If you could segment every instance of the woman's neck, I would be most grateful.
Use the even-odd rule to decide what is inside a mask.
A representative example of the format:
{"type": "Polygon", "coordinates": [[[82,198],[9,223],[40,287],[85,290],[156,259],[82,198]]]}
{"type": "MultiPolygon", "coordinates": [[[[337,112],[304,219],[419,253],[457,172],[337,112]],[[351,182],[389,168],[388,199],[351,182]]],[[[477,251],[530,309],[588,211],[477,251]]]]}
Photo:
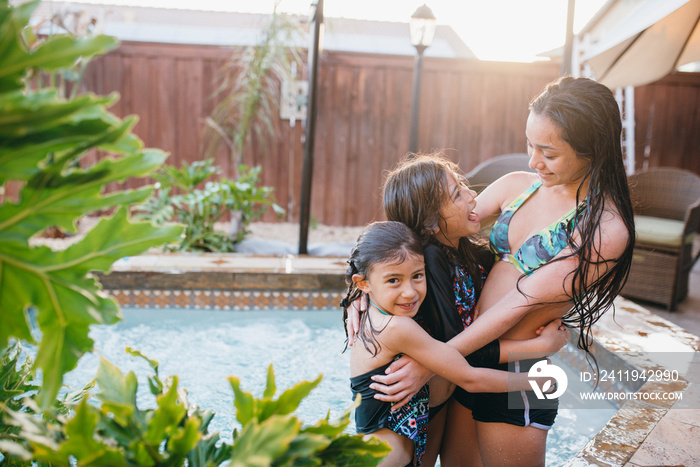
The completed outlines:
{"type": "MultiPolygon", "coordinates": [[[[571,183],[553,186],[549,188],[549,191],[559,197],[570,199],[575,201],[578,195],[578,202],[582,201],[587,197],[588,189],[588,178],[581,184],[580,180],[571,183]]],[[[546,188],[543,186],[539,189],[546,188]]]]}

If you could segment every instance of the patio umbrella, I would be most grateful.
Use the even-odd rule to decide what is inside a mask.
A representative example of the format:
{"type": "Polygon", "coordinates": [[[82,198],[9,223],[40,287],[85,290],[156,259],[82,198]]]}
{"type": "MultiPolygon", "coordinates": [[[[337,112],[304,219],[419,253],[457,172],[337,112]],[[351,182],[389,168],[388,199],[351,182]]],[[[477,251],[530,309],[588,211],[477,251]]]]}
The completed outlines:
{"type": "Polygon", "coordinates": [[[700,0],[646,0],[637,7],[628,18],[623,21],[591,48],[591,53],[583,60],[592,68],[596,79],[611,88],[646,84],[657,80],[676,70],[680,66],[700,60],[700,0]]]}

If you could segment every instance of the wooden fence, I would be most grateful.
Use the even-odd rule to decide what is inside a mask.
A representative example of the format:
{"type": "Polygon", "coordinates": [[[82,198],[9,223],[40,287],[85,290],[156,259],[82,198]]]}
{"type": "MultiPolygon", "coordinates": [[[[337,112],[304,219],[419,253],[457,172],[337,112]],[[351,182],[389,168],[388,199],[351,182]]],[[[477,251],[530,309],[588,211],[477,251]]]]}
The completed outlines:
{"type": "Polygon", "coordinates": [[[635,88],[635,159],[637,168],[662,166],[684,168],[700,175],[700,73],[675,73],[655,83],[635,88]]]}
{"type": "MultiPolygon", "coordinates": [[[[369,55],[340,52],[325,52],[321,55],[311,212],[315,221],[330,225],[360,225],[382,217],[380,190],[384,172],[404,156],[408,150],[411,89],[414,63],[413,57],[369,55]]],[[[426,58],[424,62],[419,138],[420,152],[443,150],[466,171],[483,161],[499,154],[525,151],[525,126],[528,102],[550,81],[558,76],[560,66],[548,63],[521,64],[426,58]]],[[[102,94],[118,91],[122,98],[112,109],[119,117],[137,113],[141,120],[134,130],[148,146],[162,148],[171,153],[168,163],[174,165],[201,159],[204,121],[215,105],[213,95],[218,70],[234,51],[217,47],[138,43],[124,43],[115,51],[92,62],[83,81],[89,90],[102,94]]],[[[698,157],[690,166],[685,152],[698,156],[698,77],[692,85],[660,84],[639,88],[637,92],[638,117],[636,131],[638,162],[645,147],[649,147],[649,164],[682,166],[700,173],[698,157]],[[643,116],[649,114],[649,106],[655,109],[649,126],[643,116]],[[684,98],[687,92],[693,93],[694,101],[684,98]]],[[[255,143],[246,145],[244,163],[263,166],[262,183],[274,187],[277,201],[288,210],[286,221],[298,221],[304,129],[299,121],[292,127],[286,119],[275,122],[276,138],[263,146],[255,143]]],[[[228,154],[221,152],[215,159],[228,175],[233,173],[228,154]]],[[[273,214],[266,214],[265,220],[274,220],[273,214]]]]}
{"type": "MultiPolygon", "coordinates": [[[[382,216],[379,194],[383,173],[406,154],[408,146],[411,90],[413,75],[413,57],[383,56],[334,52],[325,52],[320,63],[318,116],[312,189],[311,214],[318,222],[331,225],[360,225],[382,216]]],[[[202,158],[202,132],[205,120],[216,103],[212,98],[218,70],[233,51],[215,47],[136,43],[124,43],[116,50],[92,62],[84,79],[85,88],[101,94],[118,91],[122,98],[111,110],[120,117],[136,113],[140,119],[135,131],[149,147],[158,147],[170,152],[169,164],[176,165],[202,158]]],[[[551,64],[490,63],[427,58],[424,62],[423,89],[421,105],[419,147],[424,152],[442,149],[466,171],[485,159],[504,153],[524,151],[525,146],[524,131],[528,101],[548,82],[557,76],[558,67],[551,64]]],[[[288,121],[280,119],[276,124],[277,139],[263,146],[254,143],[247,146],[243,162],[252,165],[262,165],[263,184],[274,187],[277,201],[288,210],[287,220],[298,220],[304,128],[298,121],[292,128],[288,121]]],[[[232,168],[227,154],[223,152],[217,156],[217,163],[230,175],[232,168]]]]}

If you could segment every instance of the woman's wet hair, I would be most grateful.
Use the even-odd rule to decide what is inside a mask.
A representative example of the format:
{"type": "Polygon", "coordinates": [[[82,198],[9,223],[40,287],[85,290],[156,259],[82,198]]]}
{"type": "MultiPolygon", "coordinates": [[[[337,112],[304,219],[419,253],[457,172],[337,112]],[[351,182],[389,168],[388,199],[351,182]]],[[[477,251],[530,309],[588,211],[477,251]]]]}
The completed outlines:
{"type": "MultiPolygon", "coordinates": [[[[383,193],[384,208],[387,219],[404,223],[418,235],[424,245],[431,242],[441,246],[435,235],[441,218],[440,209],[443,203],[451,200],[448,191],[448,176],[456,176],[459,182],[466,183],[459,166],[440,153],[433,153],[414,156],[404,159],[395,169],[388,173],[384,184],[383,193]]],[[[458,245],[453,245],[451,254],[455,253],[466,267],[469,275],[475,279],[482,275],[479,265],[488,270],[493,262],[493,256],[489,254],[486,243],[474,237],[462,237],[458,245]]],[[[474,280],[479,295],[482,283],[478,280],[474,280]]]]}
{"type": "MultiPolygon", "coordinates": [[[[423,257],[423,246],[416,234],[403,223],[391,221],[374,222],[366,226],[360,234],[347,262],[348,266],[345,276],[345,281],[348,286],[347,294],[340,305],[343,310],[343,322],[348,316],[347,309],[353,301],[361,297],[363,293],[356,285],[353,280],[353,275],[358,274],[366,278],[371,273],[374,266],[380,264],[400,264],[409,257],[423,257]]],[[[375,335],[383,330],[374,327],[371,321],[370,313],[361,313],[358,337],[362,342],[364,346],[373,356],[381,349],[375,335]]],[[[346,349],[348,343],[346,338],[346,349]]]]}
{"type": "Polygon", "coordinates": [[[613,304],[614,299],[621,291],[627,279],[631,263],[635,239],[634,221],[621,144],[621,126],[620,110],[612,92],[604,85],[586,78],[561,77],[548,85],[530,104],[530,112],[549,118],[558,128],[559,136],[571,146],[577,155],[590,162],[589,168],[582,180],[577,193],[577,202],[587,197],[586,209],[581,220],[575,225],[581,240],[577,244],[573,239],[574,232],[570,232],[569,242],[578,260],[578,266],[573,273],[572,298],[574,306],[564,317],[565,323],[576,325],[580,330],[578,345],[586,351],[591,343],[590,331],[592,326],[613,304]],[[629,233],[629,242],[620,258],[602,260],[597,248],[602,242],[604,233],[599,227],[605,211],[617,210],[629,233]],[[595,278],[591,278],[592,269],[601,266],[605,270],[607,262],[607,271],[595,278]],[[587,192],[582,192],[586,180],[588,184],[587,192]]]}

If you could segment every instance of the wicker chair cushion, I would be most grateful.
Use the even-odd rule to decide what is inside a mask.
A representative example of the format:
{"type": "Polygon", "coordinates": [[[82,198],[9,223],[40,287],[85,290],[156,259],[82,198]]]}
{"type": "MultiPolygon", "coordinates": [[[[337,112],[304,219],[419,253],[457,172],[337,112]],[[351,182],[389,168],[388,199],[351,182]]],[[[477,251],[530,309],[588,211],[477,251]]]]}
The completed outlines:
{"type": "MultiPolygon", "coordinates": [[[[634,215],[635,226],[638,242],[662,246],[677,248],[683,244],[683,232],[685,225],[683,221],[647,216],[634,215]]],[[[685,240],[685,244],[692,243],[694,234],[690,233],[685,240]]]]}

